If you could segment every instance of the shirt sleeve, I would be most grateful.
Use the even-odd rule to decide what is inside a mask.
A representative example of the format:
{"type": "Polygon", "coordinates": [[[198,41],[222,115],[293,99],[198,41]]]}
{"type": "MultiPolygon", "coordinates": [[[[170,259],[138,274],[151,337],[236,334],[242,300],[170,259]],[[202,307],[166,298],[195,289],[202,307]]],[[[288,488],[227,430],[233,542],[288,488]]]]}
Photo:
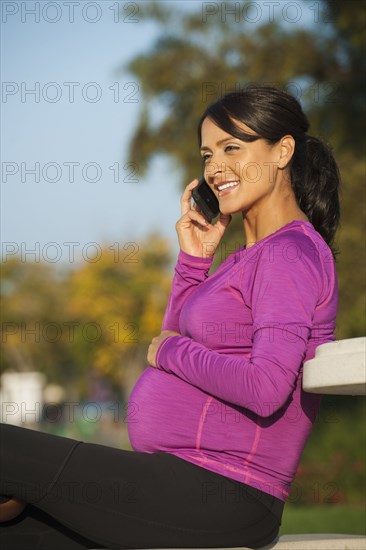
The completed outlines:
{"type": "Polygon", "coordinates": [[[157,367],[177,376],[214,396],[232,404],[244,407],[263,417],[270,416],[285,404],[293,390],[304,358],[313,321],[313,316],[322,288],[322,282],[317,268],[311,256],[305,253],[295,262],[284,254],[285,246],[280,246],[275,257],[269,258],[260,253],[247,299],[251,304],[253,323],[253,343],[250,357],[227,355],[210,349],[186,336],[172,336],[163,341],[159,346],[156,357],[157,367]]]}
{"type": "Polygon", "coordinates": [[[179,318],[182,307],[185,301],[195,288],[208,277],[208,273],[213,261],[213,257],[203,258],[197,257],[180,250],[179,252],[174,275],[172,282],[172,287],[162,324],[162,330],[171,330],[179,333],[179,318]]]}

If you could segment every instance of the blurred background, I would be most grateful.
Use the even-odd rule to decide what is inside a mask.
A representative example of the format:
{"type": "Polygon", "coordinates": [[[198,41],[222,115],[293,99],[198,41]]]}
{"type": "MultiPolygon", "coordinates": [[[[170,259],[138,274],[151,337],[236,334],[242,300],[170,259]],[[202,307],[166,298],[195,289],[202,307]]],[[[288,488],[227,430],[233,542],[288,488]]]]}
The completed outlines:
{"type": "MultiPolygon", "coordinates": [[[[321,137],[332,146],[342,177],[341,224],[336,237],[339,298],[336,339],[365,336],[365,82],[365,2],[333,0],[281,2],[181,2],[117,2],[74,2],[2,2],[1,196],[2,204],[1,300],[2,304],[1,421],[129,450],[127,403],[133,385],[146,366],[147,346],[160,331],[179,248],[174,226],[180,215],[180,196],[185,185],[202,172],[196,137],[196,123],[207,105],[225,93],[255,84],[273,85],[293,94],[300,101],[311,123],[309,133],[321,137]]],[[[365,400],[360,397],[330,396],[323,399],[322,409],[298,470],[284,518],[282,533],[303,532],[365,533],[365,400]]],[[[211,272],[234,250],[244,244],[241,218],[236,216],[218,249],[211,272]]]]}

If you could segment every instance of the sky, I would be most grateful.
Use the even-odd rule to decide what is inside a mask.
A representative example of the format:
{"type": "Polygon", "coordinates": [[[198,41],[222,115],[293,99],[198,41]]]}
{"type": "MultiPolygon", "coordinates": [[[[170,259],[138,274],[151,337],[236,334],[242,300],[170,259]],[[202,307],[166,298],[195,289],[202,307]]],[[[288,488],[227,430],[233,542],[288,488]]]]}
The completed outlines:
{"type": "Polygon", "coordinates": [[[175,247],[174,226],[179,216],[179,198],[178,177],[167,176],[165,162],[157,160],[143,180],[137,179],[132,166],[126,165],[128,144],[136,125],[141,105],[141,90],[130,74],[116,75],[117,68],[148,48],[153,42],[157,31],[155,27],[141,22],[138,15],[133,13],[134,3],[88,2],[88,9],[83,11],[81,2],[75,2],[74,15],[70,10],[70,2],[48,2],[49,8],[42,13],[45,4],[39,3],[39,22],[36,2],[8,2],[7,14],[2,14],[2,221],[2,260],[18,252],[25,261],[44,260],[54,263],[72,263],[73,258],[93,256],[104,243],[139,243],[148,232],[155,230],[166,236],[175,247]],[[119,18],[116,3],[123,10],[119,18]],[[18,7],[18,13],[11,14],[18,7]]]}
{"type": "MultiPolygon", "coordinates": [[[[116,73],[138,54],[149,51],[160,31],[154,24],[142,22],[137,2],[83,1],[2,2],[1,65],[2,94],[1,109],[1,237],[3,262],[17,254],[25,261],[46,261],[53,264],[71,265],[80,260],[91,261],[104,244],[126,246],[130,243],[140,244],[148,234],[155,231],[167,239],[175,256],[179,249],[175,225],[180,216],[180,189],[179,173],[173,173],[166,159],[157,157],[151,164],[145,177],[139,179],[127,161],[128,144],[136,126],[141,107],[142,93],[139,85],[127,71],[116,73]]],[[[201,10],[204,4],[220,11],[224,4],[174,0],[173,4],[183,9],[201,10]]],[[[302,10],[301,25],[316,17],[316,13],[302,10]]],[[[294,18],[296,2],[289,2],[285,19],[294,18]]],[[[252,9],[267,6],[272,3],[254,2],[252,9]]]]}

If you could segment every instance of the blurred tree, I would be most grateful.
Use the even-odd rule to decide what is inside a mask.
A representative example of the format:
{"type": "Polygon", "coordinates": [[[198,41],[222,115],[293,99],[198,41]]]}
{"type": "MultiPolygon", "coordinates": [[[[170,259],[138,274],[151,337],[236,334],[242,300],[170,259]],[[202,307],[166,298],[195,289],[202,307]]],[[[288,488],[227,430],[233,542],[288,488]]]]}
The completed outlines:
{"type": "Polygon", "coordinates": [[[334,83],[335,95],[334,100],[319,105],[317,115],[327,129],[326,135],[334,146],[336,159],[339,165],[343,183],[341,197],[341,226],[338,233],[338,240],[340,252],[337,269],[339,280],[339,307],[337,321],[337,337],[342,339],[366,335],[366,301],[365,297],[366,261],[365,235],[366,231],[365,202],[365,164],[364,160],[365,140],[365,103],[364,99],[366,90],[365,48],[366,5],[363,1],[352,0],[346,4],[340,0],[328,0],[324,3],[328,12],[328,18],[333,21],[332,33],[339,66],[337,70],[332,69],[329,74],[329,81],[334,83]]]}
{"type": "MultiPolygon", "coordinates": [[[[153,235],[141,244],[128,243],[128,247],[119,248],[115,245],[103,248],[100,260],[94,263],[85,263],[77,270],[72,273],[69,280],[68,297],[70,318],[77,322],[73,352],[75,364],[84,365],[85,372],[92,370],[107,377],[127,396],[138,375],[147,364],[146,360],[147,348],[153,337],[160,333],[162,321],[171,285],[171,277],[167,275],[168,267],[171,261],[168,243],[157,235],[153,235]]],[[[83,385],[80,390],[85,393],[85,376],[79,380],[83,385]]]]}
{"type": "MultiPolygon", "coordinates": [[[[130,146],[130,161],[135,162],[141,174],[145,173],[151,159],[158,153],[164,154],[182,171],[182,187],[203,171],[198,153],[196,133],[197,122],[206,106],[226,92],[241,89],[252,83],[276,86],[294,94],[302,103],[311,123],[310,134],[317,135],[330,142],[341,170],[343,189],[341,197],[342,219],[336,242],[340,251],[337,261],[340,292],[337,339],[365,334],[365,305],[364,294],[365,264],[364,165],[359,156],[364,148],[364,114],[365,72],[363,31],[365,24],[366,4],[361,1],[324,0],[312,5],[314,23],[309,29],[295,24],[290,31],[285,29],[275,10],[273,17],[254,25],[247,16],[250,2],[233,2],[225,2],[225,17],[220,9],[221,4],[213,4],[211,12],[182,11],[170,3],[149,2],[140,4],[140,16],[161,26],[161,35],[148,53],[141,54],[131,61],[127,68],[140,83],[143,95],[140,118],[130,146]]],[[[212,269],[216,269],[225,256],[242,244],[244,239],[241,216],[236,214],[219,247],[212,269]]]]}
{"type": "Polygon", "coordinates": [[[64,282],[59,276],[52,265],[34,262],[27,262],[15,257],[1,264],[1,335],[3,351],[0,364],[2,370],[10,368],[17,371],[37,371],[46,372],[51,379],[56,379],[66,383],[73,375],[72,359],[69,348],[64,345],[62,331],[64,327],[63,322],[68,317],[66,305],[64,300],[65,288],[64,282]]]}
{"type": "MultiPolygon", "coordinates": [[[[253,6],[265,13],[266,2],[237,2],[203,3],[200,11],[179,10],[179,3],[151,2],[140,4],[140,15],[160,28],[161,32],[153,48],[132,60],[122,71],[127,70],[139,81],[143,96],[139,121],[130,144],[129,160],[135,163],[142,176],[155,154],[163,154],[181,173],[181,187],[202,173],[197,144],[196,127],[202,113],[208,105],[228,91],[239,90],[251,84],[273,85],[291,93],[301,102],[310,122],[310,134],[321,137],[332,146],[342,176],[341,203],[341,224],[336,236],[339,300],[336,333],[337,340],[365,335],[365,164],[363,158],[365,146],[365,55],[364,37],[366,6],[364,0],[323,0],[319,2],[296,2],[303,14],[311,12],[313,24],[304,26],[301,22],[285,26],[282,5],[277,3],[272,16],[254,23],[253,6]]],[[[321,412],[301,464],[295,483],[298,493],[297,504],[314,504],[313,488],[321,486],[326,489],[328,480],[338,487],[337,501],[359,502],[363,501],[364,469],[355,469],[357,449],[364,448],[365,432],[362,422],[364,411],[361,401],[341,396],[330,396],[323,399],[321,412]],[[343,420],[335,426],[329,426],[326,419],[335,417],[343,420]],[[352,441],[345,439],[344,433],[353,433],[352,441]],[[360,445],[354,449],[355,436],[360,445]],[[353,418],[360,419],[356,427],[353,418]],[[329,442],[324,450],[324,441],[329,442]]],[[[226,256],[244,243],[242,217],[236,214],[220,244],[211,269],[215,271],[226,256]]],[[[330,496],[323,491],[323,503],[330,496]]]]}
{"type": "Polygon", "coordinates": [[[291,32],[281,27],[281,10],[274,11],[274,17],[258,24],[246,19],[244,15],[251,2],[241,2],[242,7],[238,10],[239,2],[225,2],[226,16],[218,9],[210,14],[182,12],[166,3],[149,2],[141,4],[141,16],[148,20],[153,20],[162,27],[162,33],[149,53],[138,55],[126,68],[139,79],[144,95],[144,100],[139,125],[131,142],[130,155],[137,161],[139,172],[144,173],[151,157],[159,151],[173,156],[184,171],[183,176],[184,181],[194,177],[199,164],[197,152],[192,147],[192,139],[199,117],[206,106],[225,92],[245,87],[252,83],[273,84],[289,91],[303,101],[315,131],[331,139],[334,146],[345,146],[358,152],[363,152],[365,104],[363,100],[365,79],[364,35],[366,8],[363,0],[351,0],[346,3],[341,0],[323,0],[310,8],[314,13],[314,23],[311,29],[302,28],[301,23],[292,25],[291,32]],[[156,111],[165,115],[158,125],[154,122],[156,111]]]}
{"type": "Polygon", "coordinates": [[[1,268],[2,303],[2,343],[1,370],[12,369],[18,371],[38,370],[45,373],[50,381],[66,385],[69,392],[73,389],[78,397],[87,397],[88,379],[91,373],[107,378],[116,389],[118,394],[128,394],[138,374],[146,363],[147,346],[160,331],[171,283],[171,277],[166,274],[171,261],[168,242],[156,235],[152,235],[141,243],[115,244],[103,247],[97,261],[83,263],[61,277],[54,267],[41,263],[24,262],[18,257],[2,263],[1,268]]]}

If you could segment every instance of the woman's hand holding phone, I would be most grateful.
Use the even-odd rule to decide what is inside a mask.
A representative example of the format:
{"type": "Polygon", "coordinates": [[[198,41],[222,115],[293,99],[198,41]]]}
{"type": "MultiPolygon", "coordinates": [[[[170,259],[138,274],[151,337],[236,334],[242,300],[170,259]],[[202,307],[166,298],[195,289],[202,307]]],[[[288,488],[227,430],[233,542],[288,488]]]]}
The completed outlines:
{"type": "Polygon", "coordinates": [[[181,217],[175,225],[181,250],[191,255],[205,258],[213,256],[222,237],[233,216],[220,214],[219,218],[215,224],[211,224],[205,217],[197,205],[191,206],[192,190],[198,185],[199,180],[195,179],[186,186],[181,199],[181,217]]]}

